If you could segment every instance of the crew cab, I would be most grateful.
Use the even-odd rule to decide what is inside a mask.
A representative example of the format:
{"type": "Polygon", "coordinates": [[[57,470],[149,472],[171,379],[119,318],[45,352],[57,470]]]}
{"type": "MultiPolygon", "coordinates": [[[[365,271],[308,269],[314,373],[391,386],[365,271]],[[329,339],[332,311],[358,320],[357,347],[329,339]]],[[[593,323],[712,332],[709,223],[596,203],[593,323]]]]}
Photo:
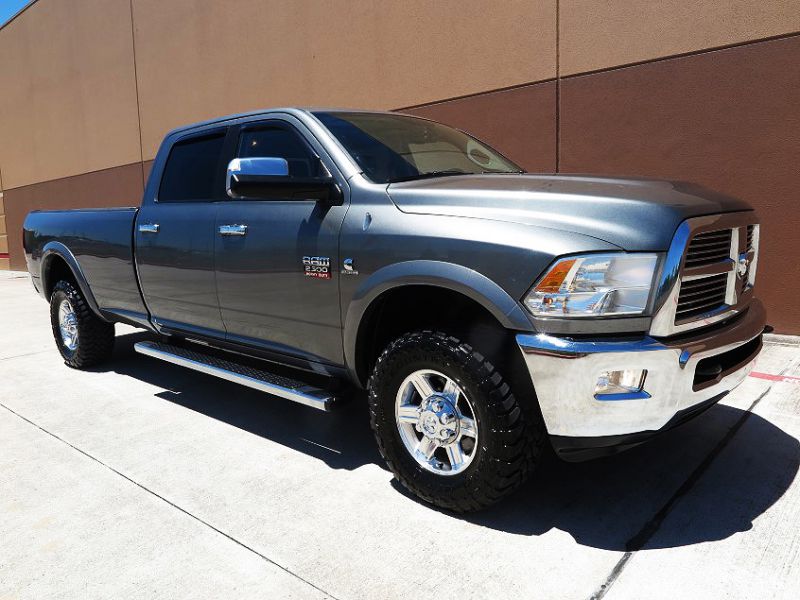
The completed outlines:
{"type": "Polygon", "coordinates": [[[136,343],[137,352],[327,411],[351,390],[366,389],[373,430],[385,462],[402,484],[424,500],[456,512],[484,508],[514,490],[535,470],[548,443],[566,461],[611,454],[642,442],[702,412],[737,386],[752,368],[761,347],[767,314],[754,293],[760,233],[757,216],[747,203],[686,182],[555,174],[530,174],[475,137],[435,122],[394,113],[284,108],[231,116],[171,130],[156,155],[140,208],[31,212],[24,223],[24,247],[33,285],[50,304],[55,344],[69,367],[88,368],[112,357],[115,322],[150,330],[153,339],[136,343]]]}

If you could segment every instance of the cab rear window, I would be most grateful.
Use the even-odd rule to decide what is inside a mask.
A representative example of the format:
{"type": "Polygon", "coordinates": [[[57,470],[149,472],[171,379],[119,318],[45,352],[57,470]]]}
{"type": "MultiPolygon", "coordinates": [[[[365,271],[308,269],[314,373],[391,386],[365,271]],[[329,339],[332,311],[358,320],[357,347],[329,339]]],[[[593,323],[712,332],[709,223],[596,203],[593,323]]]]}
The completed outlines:
{"type": "Polygon", "coordinates": [[[186,202],[209,201],[217,199],[221,196],[222,179],[220,162],[225,138],[225,131],[182,140],[173,145],[165,167],[160,185],[158,197],[158,202],[186,202]]]}

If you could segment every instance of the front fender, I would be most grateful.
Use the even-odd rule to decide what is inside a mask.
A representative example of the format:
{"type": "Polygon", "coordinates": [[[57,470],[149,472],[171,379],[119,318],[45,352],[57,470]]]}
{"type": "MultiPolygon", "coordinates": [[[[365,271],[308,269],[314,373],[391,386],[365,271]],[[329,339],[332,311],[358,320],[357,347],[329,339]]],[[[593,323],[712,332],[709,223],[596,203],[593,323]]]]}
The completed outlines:
{"type": "Polygon", "coordinates": [[[73,253],[63,243],[56,241],[50,241],[43,247],[40,261],[41,267],[40,271],[41,281],[41,292],[44,297],[49,300],[46,296],[46,290],[51,289],[56,282],[49,281],[49,272],[52,261],[57,257],[63,259],[69,267],[82,294],[93,312],[104,321],[109,321],[103,315],[92,292],[85,275],[73,253]]]}
{"type": "Polygon", "coordinates": [[[481,273],[461,265],[431,260],[413,260],[388,265],[374,272],[359,286],[349,303],[345,318],[343,338],[346,365],[354,381],[358,381],[356,370],[356,353],[360,326],[371,305],[384,293],[392,289],[409,285],[426,285],[444,288],[464,295],[481,305],[493,315],[501,325],[509,329],[523,331],[532,331],[533,327],[519,303],[496,283],[481,273]]]}

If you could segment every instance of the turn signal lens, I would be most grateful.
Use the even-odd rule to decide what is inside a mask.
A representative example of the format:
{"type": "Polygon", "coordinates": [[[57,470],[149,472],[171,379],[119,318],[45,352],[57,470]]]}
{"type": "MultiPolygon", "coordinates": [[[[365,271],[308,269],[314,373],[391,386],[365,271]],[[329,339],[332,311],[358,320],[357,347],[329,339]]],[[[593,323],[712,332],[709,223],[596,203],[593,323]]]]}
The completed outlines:
{"type": "Polygon", "coordinates": [[[545,276],[536,287],[536,291],[550,293],[554,293],[558,292],[572,267],[576,261],[575,259],[567,259],[558,262],[545,276]]]}
{"type": "Polygon", "coordinates": [[[611,254],[597,254],[565,258],[557,261],[524,299],[524,304],[534,316],[572,317],[588,317],[643,314],[646,309],[659,255],[647,253],[615,253],[611,254]]]}

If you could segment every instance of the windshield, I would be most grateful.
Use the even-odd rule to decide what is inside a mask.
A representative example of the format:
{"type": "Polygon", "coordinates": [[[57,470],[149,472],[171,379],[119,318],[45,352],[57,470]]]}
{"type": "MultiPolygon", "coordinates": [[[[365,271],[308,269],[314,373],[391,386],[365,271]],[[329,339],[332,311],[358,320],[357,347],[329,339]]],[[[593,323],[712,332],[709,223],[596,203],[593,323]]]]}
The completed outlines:
{"type": "Polygon", "coordinates": [[[338,140],[371,181],[378,183],[388,183],[428,177],[464,174],[493,173],[521,173],[522,169],[483,143],[457,130],[435,122],[408,116],[376,113],[336,112],[315,112],[314,115],[338,140]]]}

